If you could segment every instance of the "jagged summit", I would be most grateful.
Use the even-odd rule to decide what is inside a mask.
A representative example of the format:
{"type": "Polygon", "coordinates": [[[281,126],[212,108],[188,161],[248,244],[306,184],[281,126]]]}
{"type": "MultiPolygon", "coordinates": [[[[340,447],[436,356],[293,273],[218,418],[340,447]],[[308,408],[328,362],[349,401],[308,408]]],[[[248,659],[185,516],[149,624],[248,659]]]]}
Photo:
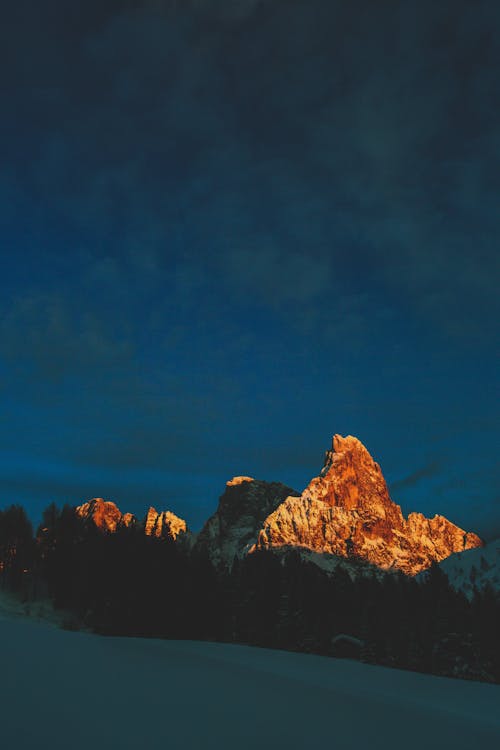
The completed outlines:
{"type": "Polygon", "coordinates": [[[330,450],[326,451],[322,474],[326,472],[331,468],[332,464],[346,459],[347,456],[351,456],[353,461],[355,459],[358,464],[364,464],[380,471],[380,468],[361,441],[356,437],[349,435],[345,437],[339,434],[335,434],[332,438],[332,446],[330,450]]]}
{"type": "Polygon", "coordinates": [[[332,436],[332,445],[331,452],[339,454],[348,451],[356,451],[360,454],[365,455],[368,459],[373,460],[368,451],[361,441],[356,437],[351,435],[343,436],[337,433],[332,436]]]}
{"type": "Polygon", "coordinates": [[[379,465],[375,462],[365,446],[356,438],[352,436],[343,437],[337,434],[332,438],[332,449],[325,454],[325,463],[319,476],[313,479],[306,490],[310,496],[322,500],[332,507],[337,506],[349,509],[376,505],[387,507],[391,504],[387,487],[379,465]]]}
{"type": "Polygon", "coordinates": [[[256,548],[272,548],[286,546],[298,546],[317,552],[334,554],[345,557],[356,556],[385,569],[394,568],[413,575],[453,553],[482,545],[482,541],[473,533],[467,533],[440,515],[429,520],[419,513],[412,513],[405,519],[399,506],[391,500],[381,469],[361,442],[356,437],[335,435],[332,442],[332,449],[326,452],[324,466],[319,476],[313,478],[300,497],[289,497],[266,518],[259,533],[256,548]]]}
{"type": "Polygon", "coordinates": [[[227,482],[225,491],[220,498],[217,510],[207,521],[199,534],[194,547],[194,551],[206,553],[217,567],[231,567],[234,559],[243,557],[256,542],[258,534],[265,519],[290,495],[299,495],[293,489],[277,482],[266,482],[246,476],[237,476],[227,482]]]}
{"type": "Polygon", "coordinates": [[[179,535],[187,533],[187,522],[180,518],[170,511],[158,512],[154,507],[150,507],[147,513],[144,525],[145,534],[149,536],[162,537],[170,537],[175,540],[179,535]]]}
{"type": "Polygon", "coordinates": [[[81,505],[76,507],[76,513],[85,520],[93,522],[101,531],[115,532],[119,525],[123,523],[128,526],[132,521],[133,516],[130,514],[123,515],[117,506],[114,502],[105,500],[102,498],[94,498],[89,501],[81,505]]]}
{"type": "MultiPolygon", "coordinates": [[[[75,513],[85,520],[93,522],[101,531],[113,533],[121,526],[129,527],[140,523],[132,513],[122,513],[115,503],[101,498],[95,498],[75,508],[75,513]]],[[[175,540],[182,534],[189,534],[186,522],[170,511],[158,512],[155,508],[150,507],[142,524],[145,534],[149,536],[162,537],[170,537],[175,540]]]]}
{"type": "MultiPolygon", "coordinates": [[[[207,521],[194,543],[194,550],[207,554],[217,567],[231,567],[235,558],[240,558],[257,549],[299,548],[314,553],[361,559],[382,569],[396,569],[413,576],[454,553],[482,546],[482,541],[473,533],[467,533],[440,514],[428,519],[420,513],[411,513],[405,518],[399,505],[392,501],[381,468],[357,437],[335,434],[319,475],[313,478],[301,494],[280,483],[260,481],[245,475],[235,476],[227,482],[216,512],[207,521]]],[[[133,514],[122,514],[114,503],[98,497],[76,508],[81,517],[92,520],[98,528],[113,533],[121,525],[138,524],[133,514]]],[[[159,512],[151,506],[142,525],[145,535],[186,540],[192,545],[193,541],[185,522],[170,511],[159,512]]]]}

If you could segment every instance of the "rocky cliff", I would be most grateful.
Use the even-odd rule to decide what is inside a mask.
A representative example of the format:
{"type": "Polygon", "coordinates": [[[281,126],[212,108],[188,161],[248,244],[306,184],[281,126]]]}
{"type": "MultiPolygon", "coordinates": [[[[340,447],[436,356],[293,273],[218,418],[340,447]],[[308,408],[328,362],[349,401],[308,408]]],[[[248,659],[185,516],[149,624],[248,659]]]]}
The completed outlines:
{"type": "MultiPolygon", "coordinates": [[[[230,568],[234,560],[259,549],[283,550],[287,548],[298,548],[324,557],[334,555],[344,559],[363,560],[383,570],[398,570],[410,575],[415,575],[455,553],[482,546],[482,541],[473,533],[468,533],[439,514],[429,519],[419,513],[410,513],[406,519],[399,506],[391,500],[381,469],[360,441],[354,437],[334,435],[331,451],[326,452],[323,470],[309,484],[301,495],[281,483],[257,480],[247,476],[234,477],[227,484],[216,511],[206,523],[194,543],[194,552],[207,554],[216,567],[230,568]]],[[[122,514],[114,503],[96,498],[75,509],[81,517],[92,520],[102,531],[113,532],[120,526],[140,523],[131,513],[122,514]]],[[[170,538],[192,546],[193,540],[184,521],[169,511],[159,512],[151,506],[142,525],[145,535],[170,538]]]]}
{"type": "Polygon", "coordinates": [[[146,516],[144,524],[144,530],[146,535],[164,538],[169,537],[175,540],[181,534],[186,534],[187,530],[187,522],[180,518],[170,511],[157,512],[155,508],[150,507],[146,516]]]}
{"type": "Polygon", "coordinates": [[[414,575],[454,553],[483,545],[476,534],[466,532],[438,514],[430,520],[419,513],[410,513],[407,519],[403,516],[400,506],[392,501],[380,468],[359,440],[351,436],[334,435],[332,449],[326,453],[324,466],[319,476],[313,479],[300,497],[288,497],[264,520],[255,544],[249,551],[260,548],[299,547],[316,552],[363,559],[383,569],[396,569],[410,575],[414,575]]]}
{"type": "Polygon", "coordinates": [[[146,535],[164,538],[169,537],[176,540],[181,536],[187,536],[189,532],[185,521],[170,511],[157,512],[155,508],[150,507],[143,522],[139,522],[132,513],[122,513],[115,503],[99,498],[95,498],[75,508],[75,512],[82,518],[94,523],[96,527],[105,532],[114,533],[121,526],[141,525],[146,535]]]}
{"type": "Polygon", "coordinates": [[[101,498],[94,498],[89,501],[81,505],[76,507],[75,512],[84,520],[93,522],[99,530],[114,533],[120,525],[128,526],[135,522],[135,517],[131,513],[122,514],[116,504],[110,501],[107,501],[101,498]]]}
{"type": "Polygon", "coordinates": [[[208,520],[199,534],[194,547],[195,552],[206,553],[217,567],[231,567],[235,557],[243,557],[256,542],[260,530],[265,519],[289,496],[298,495],[294,490],[280,483],[260,481],[247,476],[238,476],[227,482],[225,491],[220,498],[217,510],[208,520]]]}

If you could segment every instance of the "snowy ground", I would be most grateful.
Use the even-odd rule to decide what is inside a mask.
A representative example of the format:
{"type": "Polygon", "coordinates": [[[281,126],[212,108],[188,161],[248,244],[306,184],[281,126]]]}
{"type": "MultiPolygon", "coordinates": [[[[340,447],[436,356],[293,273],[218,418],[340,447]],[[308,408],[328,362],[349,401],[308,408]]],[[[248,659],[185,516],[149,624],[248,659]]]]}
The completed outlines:
{"type": "Polygon", "coordinates": [[[247,749],[370,748],[435,750],[500,746],[500,687],[368,666],[349,661],[223,644],[99,637],[86,633],[74,633],[4,614],[0,619],[0,743],[4,748],[80,749],[109,749],[247,749]]]}
{"type": "Polygon", "coordinates": [[[51,603],[48,599],[34,602],[23,602],[19,597],[0,588],[0,620],[11,619],[27,619],[32,622],[36,622],[48,624],[58,627],[69,626],[71,622],[76,622],[74,617],[69,613],[54,609],[51,603]]]}

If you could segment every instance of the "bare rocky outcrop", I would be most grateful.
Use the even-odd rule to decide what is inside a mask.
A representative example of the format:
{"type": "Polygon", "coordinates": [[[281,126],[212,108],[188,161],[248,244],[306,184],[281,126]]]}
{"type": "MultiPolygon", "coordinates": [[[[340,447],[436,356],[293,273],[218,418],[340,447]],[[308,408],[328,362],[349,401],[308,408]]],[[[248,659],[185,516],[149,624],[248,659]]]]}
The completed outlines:
{"type": "MultiPolygon", "coordinates": [[[[101,498],[95,498],[75,508],[75,512],[83,519],[92,523],[103,532],[114,533],[121,527],[141,526],[133,513],[122,513],[116,504],[111,501],[107,501],[101,498]]],[[[169,538],[176,540],[180,537],[189,535],[186,522],[170,511],[164,511],[158,512],[155,508],[150,507],[142,525],[145,534],[159,538],[169,538]]]]}
{"type": "Polygon", "coordinates": [[[161,538],[169,537],[175,540],[182,534],[186,534],[187,530],[187,522],[180,518],[170,511],[157,512],[154,507],[150,507],[146,516],[144,523],[144,530],[146,535],[161,538]]]}
{"type": "Polygon", "coordinates": [[[96,527],[102,531],[114,533],[121,524],[129,526],[133,521],[132,513],[123,515],[115,503],[99,498],[94,498],[89,501],[75,508],[76,514],[86,521],[90,521],[94,523],[96,527]]]}
{"type": "Polygon", "coordinates": [[[298,494],[293,489],[277,482],[266,482],[246,476],[237,476],[227,482],[225,491],[220,498],[217,510],[207,521],[198,536],[194,548],[194,552],[207,554],[215,566],[230,568],[235,558],[242,558],[256,542],[260,530],[265,519],[289,496],[298,494]]]}
{"type": "MultiPolygon", "coordinates": [[[[326,452],[323,470],[309,484],[301,495],[283,484],[258,480],[248,476],[238,476],[228,481],[216,511],[207,521],[195,541],[184,521],[170,511],[159,512],[151,506],[142,525],[145,535],[161,538],[169,538],[186,545],[197,553],[207,554],[216,567],[230,569],[234,561],[258,549],[282,550],[298,549],[316,556],[325,565],[325,555],[364,561],[382,570],[397,570],[409,575],[415,575],[455,553],[482,546],[482,541],[476,534],[466,532],[441,515],[429,519],[420,513],[410,513],[406,519],[399,506],[391,500],[381,469],[361,442],[356,437],[335,435],[330,450],[326,452]]],[[[129,526],[139,522],[131,513],[122,514],[114,503],[96,498],[75,509],[82,518],[89,519],[101,530],[112,533],[121,525],[129,526]]]]}
{"type": "Polygon", "coordinates": [[[361,558],[383,569],[396,569],[410,575],[414,575],[456,552],[482,546],[482,542],[476,534],[466,532],[440,515],[428,519],[419,513],[412,513],[405,519],[399,506],[391,500],[381,469],[357,438],[334,435],[332,449],[326,453],[324,466],[319,476],[313,479],[300,497],[289,497],[264,520],[255,545],[249,550],[296,546],[321,553],[361,558]]]}

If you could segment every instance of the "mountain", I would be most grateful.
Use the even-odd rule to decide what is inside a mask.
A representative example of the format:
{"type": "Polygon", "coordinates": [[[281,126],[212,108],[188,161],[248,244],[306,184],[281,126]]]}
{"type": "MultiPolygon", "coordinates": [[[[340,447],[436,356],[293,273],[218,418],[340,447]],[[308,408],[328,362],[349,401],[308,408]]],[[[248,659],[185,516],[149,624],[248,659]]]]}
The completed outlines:
{"type": "Polygon", "coordinates": [[[76,507],[75,511],[78,516],[87,521],[93,522],[96,527],[103,531],[113,533],[121,526],[129,526],[135,522],[135,518],[131,513],[122,514],[115,503],[99,498],[94,498],[89,501],[81,505],[76,507]]]}
{"type": "Polygon", "coordinates": [[[264,520],[288,497],[298,495],[293,489],[277,482],[266,482],[246,476],[237,476],[227,482],[225,491],[220,498],[217,510],[207,521],[198,536],[193,551],[207,553],[214,566],[230,568],[235,558],[242,558],[255,544],[264,520]]]}
{"type": "Polygon", "coordinates": [[[498,545],[480,547],[482,541],[439,516],[429,519],[415,512],[406,518],[390,497],[380,468],[357,438],[335,436],[322,470],[300,495],[284,485],[241,476],[229,480],[216,510],[194,542],[184,522],[171,512],[150,507],[143,522],[121,512],[115,504],[98,497],[76,508],[48,506],[36,535],[21,507],[13,506],[0,513],[0,587],[12,592],[34,612],[45,597],[61,613],[66,627],[85,627],[105,635],[221,640],[363,659],[368,662],[494,682],[499,680],[498,637],[500,601],[487,586],[477,596],[473,587],[498,581],[498,545]],[[442,564],[454,586],[474,595],[472,604],[448,587],[446,575],[432,562],[446,558],[442,564]],[[160,591],[159,582],[165,580],[169,585],[160,591]]]}
{"type": "Polygon", "coordinates": [[[475,589],[481,590],[488,586],[500,594],[500,539],[488,543],[482,548],[471,549],[460,553],[453,554],[440,563],[440,567],[446,574],[450,583],[455,589],[463,592],[471,600],[475,589]]]}
{"type": "Polygon", "coordinates": [[[95,498],[75,508],[76,515],[91,522],[103,532],[114,533],[119,527],[137,525],[142,526],[147,536],[163,537],[169,537],[176,541],[180,536],[189,535],[186,522],[170,511],[157,512],[155,508],[150,507],[142,524],[132,513],[122,513],[115,503],[99,498],[95,498]]]}
{"type": "Polygon", "coordinates": [[[483,541],[475,534],[466,532],[439,514],[430,519],[419,513],[411,513],[405,519],[399,506],[391,500],[381,469],[360,441],[356,437],[334,435],[332,449],[326,452],[324,465],[320,475],[314,478],[299,497],[288,497],[264,520],[255,544],[249,551],[285,547],[300,547],[315,552],[363,559],[382,569],[395,569],[412,576],[454,553],[481,546],[483,541]]]}
{"type": "Polygon", "coordinates": [[[179,535],[187,533],[187,526],[186,521],[180,518],[170,511],[157,512],[155,508],[150,507],[146,516],[144,527],[145,534],[149,536],[162,537],[170,537],[175,540],[179,535]]]}
{"type": "MultiPolygon", "coordinates": [[[[464,531],[440,514],[428,519],[421,513],[412,512],[405,519],[399,505],[391,500],[381,469],[361,442],[355,437],[335,434],[331,449],[326,452],[323,468],[301,494],[278,482],[266,482],[246,476],[236,476],[228,482],[215,512],[205,524],[194,544],[194,551],[207,554],[216,567],[230,568],[235,558],[241,558],[259,549],[269,549],[275,552],[298,548],[325,569],[335,569],[333,557],[366,562],[381,570],[395,570],[413,576],[456,553],[484,546],[477,534],[464,531]]],[[[137,519],[130,513],[122,514],[114,503],[97,498],[75,509],[81,517],[92,520],[98,528],[112,533],[121,525],[138,524],[137,519]]],[[[144,533],[149,536],[191,539],[185,522],[170,511],[159,512],[151,506],[143,523],[144,533]]]]}

